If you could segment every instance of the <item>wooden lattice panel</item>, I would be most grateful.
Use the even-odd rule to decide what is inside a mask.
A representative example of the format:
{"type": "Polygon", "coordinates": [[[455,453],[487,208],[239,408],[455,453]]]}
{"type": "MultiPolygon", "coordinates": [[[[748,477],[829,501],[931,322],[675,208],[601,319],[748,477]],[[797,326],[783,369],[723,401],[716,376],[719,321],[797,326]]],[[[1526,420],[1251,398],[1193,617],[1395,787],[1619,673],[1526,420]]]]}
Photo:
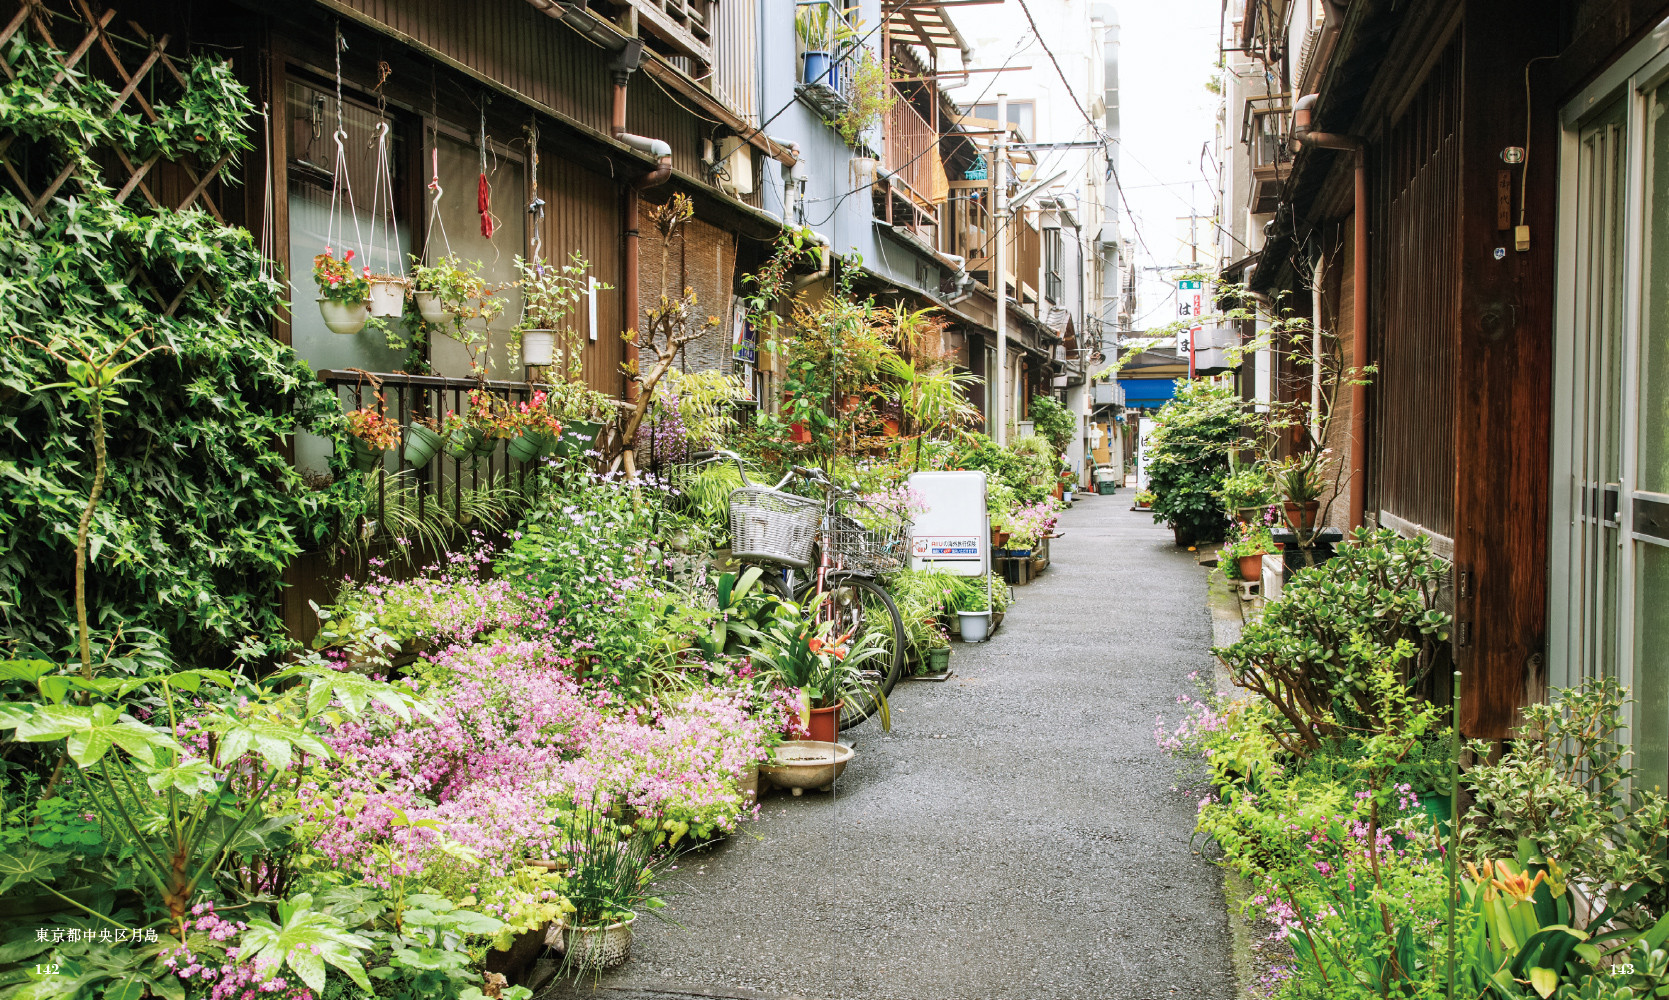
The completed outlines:
{"type": "MultiPolygon", "coordinates": [[[[0,132],[0,184],[10,187],[37,219],[54,210],[54,202],[69,184],[113,191],[115,202],[125,204],[137,192],[152,211],[204,210],[222,225],[226,220],[210,189],[234,154],[230,151],[206,165],[189,156],[168,160],[160,152],[136,163],[128,151],[113,143],[84,151],[71,149],[62,135],[34,139],[19,132],[0,132]],[[181,197],[164,200],[158,183],[159,166],[177,170],[185,180],[181,197]]],[[[122,26],[140,41],[117,36],[109,29],[118,12],[111,8],[96,16],[86,0],[71,0],[57,10],[38,0],[24,0],[0,31],[0,51],[22,31],[38,46],[50,51],[62,68],[48,84],[48,95],[73,73],[105,80],[117,94],[112,104],[101,110],[106,118],[137,112],[147,124],[157,124],[161,118],[147,92],[184,93],[188,80],[167,52],[170,36],[153,36],[131,20],[122,26]],[[161,72],[161,87],[152,77],[161,72]]],[[[154,276],[136,265],[127,275],[165,317],[174,315],[194,289],[204,286],[218,303],[218,292],[201,274],[154,276]]],[[[17,75],[10,64],[0,60],[0,74],[13,81],[17,75]]]]}

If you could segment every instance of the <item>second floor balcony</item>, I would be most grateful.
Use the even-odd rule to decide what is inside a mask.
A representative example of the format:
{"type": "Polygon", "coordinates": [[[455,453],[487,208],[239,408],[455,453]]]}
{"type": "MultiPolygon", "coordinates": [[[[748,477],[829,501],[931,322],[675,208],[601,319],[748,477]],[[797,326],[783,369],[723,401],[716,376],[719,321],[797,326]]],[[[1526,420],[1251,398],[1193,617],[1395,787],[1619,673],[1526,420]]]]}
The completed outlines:
{"type": "Polygon", "coordinates": [[[1283,185],[1290,171],[1292,158],[1287,145],[1291,124],[1290,94],[1279,94],[1247,99],[1243,112],[1241,141],[1247,148],[1250,177],[1248,208],[1255,215],[1274,211],[1283,185]]]}

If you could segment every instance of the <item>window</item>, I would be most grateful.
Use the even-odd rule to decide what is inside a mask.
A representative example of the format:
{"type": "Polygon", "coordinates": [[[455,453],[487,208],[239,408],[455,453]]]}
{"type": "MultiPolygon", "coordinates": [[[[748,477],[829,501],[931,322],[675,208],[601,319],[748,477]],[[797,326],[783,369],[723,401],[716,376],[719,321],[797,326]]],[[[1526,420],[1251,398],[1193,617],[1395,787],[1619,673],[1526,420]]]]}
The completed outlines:
{"type": "MultiPolygon", "coordinates": [[[[1007,103],[1007,115],[1009,123],[1018,127],[1024,138],[1029,139],[1035,138],[1034,124],[1035,116],[1035,102],[1030,100],[1011,101],[1007,103]]],[[[997,115],[997,106],[995,102],[974,104],[964,112],[972,117],[995,122],[997,115]]]]}
{"type": "Polygon", "coordinates": [[[1056,305],[1062,305],[1064,296],[1062,231],[1059,227],[1044,229],[1043,235],[1045,258],[1045,295],[1050,302],[1056,305]]]}

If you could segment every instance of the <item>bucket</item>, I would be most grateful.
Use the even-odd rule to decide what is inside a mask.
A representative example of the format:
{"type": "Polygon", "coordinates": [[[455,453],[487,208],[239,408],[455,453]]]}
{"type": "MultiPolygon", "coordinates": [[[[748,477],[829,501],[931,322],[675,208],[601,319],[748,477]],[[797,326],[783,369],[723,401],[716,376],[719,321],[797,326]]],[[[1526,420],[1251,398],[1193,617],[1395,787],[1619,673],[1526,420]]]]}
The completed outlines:
{"type": "Polygon", "coordinates": [[[369,297],[371,316],[383,318],[397,318],[402,316],[405,296],[405,283],[397,280],[371,281],[369,297]]]}
{"type": "Polygon", "coordinates": [[[974,612],[960,611],[959,616],[963,641],[971,643],[985,641],[989,634],[991,612],[987,611],[974,612]]]}
{"type": "Polygon", "coordinates": [[[546,366],[552,364],[555,331],[547,330],[528,330],[523,333],[521,353],[523,366],[546,366]]]}

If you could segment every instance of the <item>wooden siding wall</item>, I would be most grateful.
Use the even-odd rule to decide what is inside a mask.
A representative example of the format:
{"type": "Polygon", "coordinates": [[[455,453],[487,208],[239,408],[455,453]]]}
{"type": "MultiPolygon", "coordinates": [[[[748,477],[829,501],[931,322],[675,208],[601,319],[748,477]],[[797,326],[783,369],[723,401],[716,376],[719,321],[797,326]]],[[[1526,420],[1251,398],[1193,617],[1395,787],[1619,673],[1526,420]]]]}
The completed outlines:
{"type": "MultiPolygon", "coordinates": [[[[1557,156],[1547,153],[1527,160],[1529,201],[1523,206],[1532,241],[1527,252],[1515,251],[1511,233],[1497,229],[1496,182],[1502,148],[1525,143],[1525,95],[1521,86],[1503,86],[1503,80],[1523,81],[1528,59],[1560,51],[1553,19],[1526,15],[1518,0],[1466,0],[1460,230],[1461,289],[1458,321],[1457,520],[1455,571],[1467,574],[1467,591],[1456,595],[1455,619],[1469,634],[1469,643],[1457,650],[1463,672],[1462,731],[1471,737],[1505,739],[1522,702],[1545,691],[1549,450],[1557,156]],[[1496,247],[1506,247],[1504,260],[1493,259],[1496,247]]],[[[1530,150],[1558,149],[1554,100],[1538,97],[1530,150]]]]}
{"type": "MultiPolygon", "coordinates": [[[[623,273],[618,185],[607,177],[560,157],[558,150],[542,142],[539,170],[540,195],[546,202],[546,220],[542,235],[546,257],[556,263],[565,262],[570,252],[580,253],[590,261],[592,275],[614,290],[598,293],[597,340],[586,344],[584,355],[586,381],[591,388],[617,396],[622,386],[620,366],[624,360],[622,301],[623,273]]],[[[574,318],[582,331],[588,320],[584,302],[574,318]]]]}
{"type": "Polygon", "coordinates": [[[1371,256],[1379,276],[1379,309],[1370,311],[1378,375],[1374,377],[1370,439],[1370,504],[1445,537],[1454,536],[1457,287],[1459,267],[1455,257],[1459,185],[1460,54],[1458,41],[1451,43],[1400,116],[1390,126],[1373,162],[1377,215],[1371,256]]]}

